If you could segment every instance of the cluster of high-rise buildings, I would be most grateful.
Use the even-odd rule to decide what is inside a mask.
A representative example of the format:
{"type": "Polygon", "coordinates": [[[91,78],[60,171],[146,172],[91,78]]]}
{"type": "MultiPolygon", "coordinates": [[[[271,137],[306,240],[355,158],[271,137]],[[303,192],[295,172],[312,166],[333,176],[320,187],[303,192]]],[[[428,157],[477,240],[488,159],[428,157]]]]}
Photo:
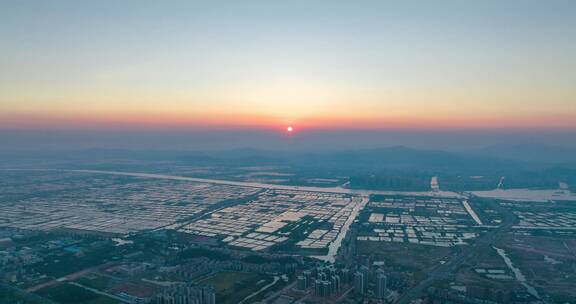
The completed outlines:
{"type": "Polygon", "coordinates": [[[300,290],[306,290],[312,287],[314,288],[314,295],[320,297],[328,297],[337,293],[341,290],[343,282],[343,272],[331,266],[329,267],[318,267],[311,270],[306,270],[302,272],[302,274],[297,277],[297,288],[300,290]]]}
{"type": "Polygon", "coordinates": [[[369,296],[381,299],[386,298],[388,294],[387,283],[388,279],[384,271],[381,269],[372,270],[366,266],[360,266],[355,270],[348,268],[344,268],[338,269],[332,266],[326,267],[323,266],[303,271],[297,278],[297,289],[303,291],[313,287],[315,296],[320,297],[329,297],[342,291],[345,286],[353,287],[355,293],[360,296],[369,296]]]}
{"type": "Polygon", "coordinates": [[[361,296],[366,296],[371,290],[374,297],[381,299],[385,298],[388,295],[387,284],[388,279],[385,273],[382,269],[378,269],[372,272],[367,266],[360,266],[353,276],[354,292],[361,296]],[[370,286],[374,286],[370,291],[370,286]],[[370,284],[373,282],[375,284],[370,284]]]}
{"type": "Polygon", "coordinates": [[[214,288],[207,286],[202,286],[189,283],[183,283],[181,284],[175,284],[167,287],[157,294],[155,296],[152,303],[157,304],[215,304],[216,302],[214,288]]]}

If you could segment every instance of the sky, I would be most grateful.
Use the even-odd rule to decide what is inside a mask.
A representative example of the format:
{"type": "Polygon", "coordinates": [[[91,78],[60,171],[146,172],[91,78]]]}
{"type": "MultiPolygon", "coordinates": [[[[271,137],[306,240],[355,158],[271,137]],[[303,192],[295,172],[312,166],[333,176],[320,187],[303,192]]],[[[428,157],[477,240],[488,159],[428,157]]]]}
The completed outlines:
{"type": "Polygon", "coordinates": [[[200,132],[253,133],[281,132],[291,124],[299,134],[378,132],[400,134],[430,132],[450,134],[464,130],[484,130],[488,133],[531,134],[570,133],[576,129],[576,2],[570,0],[444,1],[109,1],[20,1],[0,1],[0,135],[5,139],[25,131],[40,137],[49,132],[55,136],[96,132],[102,137],[117,130],[141,132],[152,129],[162,133],[200,132]]]}

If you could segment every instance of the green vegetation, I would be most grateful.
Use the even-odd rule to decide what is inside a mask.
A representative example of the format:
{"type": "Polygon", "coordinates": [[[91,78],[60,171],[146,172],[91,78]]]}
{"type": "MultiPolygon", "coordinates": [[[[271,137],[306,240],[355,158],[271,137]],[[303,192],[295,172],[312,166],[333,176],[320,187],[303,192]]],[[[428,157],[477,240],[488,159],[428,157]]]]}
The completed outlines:
{"type": "Polygon", "coordinates": [[[455,175],[441,174],[439,177],[439,182],[442,189],[453,191],[471,191],[490,190],[496,188],[500,180],[501,175],[477,175],[471,176],[459,175],[455,175]]]}
{"type": "Polygon", "coordinates": [[[217,251],[207,249],[203,248],[191,248],[185,250],[179,254],[179,259],[189,259],[203,257],[207,257],[214,260],[230,260],[231,258],[230,256],[224,253],[217,251]]]}
{"type": "MultiPolygon", "coordinates": [[[[273,250],[284,252],[297,251],[303,251],[304,249],[297,247],[295,244],[307,238],[308,234],[312,231],[316,229],[323,229],[330,230],[333,226],[328,222],[320,222],[313,217],[308,215],[306,215],[296,222],[290,222],[285,226],[281,228],[278,232],[283,233],[289,233],[289,239],[286,241],[273,247],[273,250]]],[[[322,253],[327,251],[327,248],[322,248],[314,250],[319,254],[323,254],[322,253]]]]}
{"type": "Polygon", "coordinates": [[[41,299],[37,296],[32,294],[27,294],[23,291],[18,291],[14,289],[0,285],[0,303],[9,303],[32,304],[40,304],[48,302],[41,299]]]}
{"type": "Polygon", "coordinates": [[[271,263],[276,262],[282,264],[289,264],[297,262],[291,257],[287,257],[267,258],[256,255],[251,255],[245,257],[240,260],[243,262],[253,264],[258,264],[271,263]]]}
{"type": "Polygon", "coordinates": [[[388,174],[376,175],[359,175],[350,177],[350,188],[386,190],[405,191],[426,191],[430,190],[430,180],[431,176],[427,174],[399,175],[388,174]]]}
{"type": "Polygon", "coordinates": [[[386,261],[386,265],[400,267],[417,272],[425,271],[438,264],[442,260],[447,259],[449,255],[453,253],[454,249],[446,247],[427,246],[415,244],[405,243],[373,242],[361,241],[358,244],[358,253],[362,255],[372,255],[375,260],[379,260],[386,261]],[[400,252],[403,254],[398,254],[400,252]]]}
{"type": "Polygon", "coordinates": [[[94,274],[91,274],[91,275],[83,277],[75,281],[78,283],[82,285],[102,291],[107,289],[109,287],[111,279],[110,278],[94,274]]]}
{"type": "Polygon", "coordinates": [[[68,283],[44,289],[37,292],[40,295],[59,303],[66,304],[114,304],[119,303],[118,301],[108,297],[97,294],[80,287],[68,283]]]}
{"type": "Polygon", "coordinates": [[[73,254],[68,254],[54,255],[50,257],[46,257],[45,261],[28,266],[37,272],[45,274],[52,277],[57,278],[92,267],[102,264],[109,260],[111,257],[111,252],[114,252],[115,247],[109,246],[93,249],[81,256],[77,256],[73,254]]]}
{"type": "Polygon", "coordinates": [[[200,283],[209,285],[214,287],[216,291],[216,302],[219,303],[228,304],[237,303],[249,295],[272,282],[272,277],[254,273],[232,272],[219,272],[208,278],[200,282],[200,283]]]}

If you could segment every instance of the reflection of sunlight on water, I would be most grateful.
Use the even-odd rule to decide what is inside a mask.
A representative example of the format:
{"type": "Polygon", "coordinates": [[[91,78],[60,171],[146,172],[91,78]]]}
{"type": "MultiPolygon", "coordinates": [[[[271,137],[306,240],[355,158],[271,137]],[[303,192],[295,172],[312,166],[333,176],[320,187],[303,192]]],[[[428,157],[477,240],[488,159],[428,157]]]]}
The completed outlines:
{"type": "Polygon", "coordinates": [[[568,190],[554,189],[545,190],[523,189],[494,189],[496,190],[482,191],[473,191],[472,193],[477,196],[482,197],[494,198],[507,200],[539,202],[547,202],[553,200],[559,200],[576,201],[576,194],[572,193],[568,190]]]}
{"type": "Polygon", "coordinates": [[[513,272],[516,279],[518,281],[525,287],[530,294],[539,299],[540,299],[540,297],[538,293],[535,288],[534,288],[526,282],[526,278],[519,269],[514,266],[511,260],[507,255],[505,251],[505,250],[495,247],[493,247],[497,252],[504,260],[509,269],[513,272]]]}
{"type": "Polygon", "coordinates": [[[125,240],[120,238],[112,238],[112,242],[113,241],[115,242],[115,246],[120,246],[128,244],[133,244],[133,241],[129,240],[125,240]]]}
{"type": "Polygon", "coordinates": [[[328,254],[324,256],[311,256],[318,259],[332,263],[335,263],[335,258],[337,254],[343,240],[346,235],[349,228],[353,221],[357,218],[358,214],[364,207],[369,201],[368,197],[363,197],[361,201],[357,202],[347,220],[342,228],[339,233],[337,238],[329,245],[328,250],[328,254]]]}
{"type": "Polygon", "coordinates": [[[545,261],[553,265],[559,264],[562,263],[550,257],[545,255],[544,258],[545,261]]]}
{"type": "Polygon", "coordinates": [[[467,200],[464,200],[463,203],[465,209],[473,219],[478,225],[483,225],[483,223],[481,220],[470,205],[467,200]]]}
{"type": "Polygon", "coordinates": [[[264,286],[260,289],[251,294],[246,297],[241,301],[238,303],[240,304],[244,303],[255,296],[263,292],[277,283],[280,279],[280,277],[276,276],[273,277],[273,282],[272,282],[269,284],[264,286]]]}

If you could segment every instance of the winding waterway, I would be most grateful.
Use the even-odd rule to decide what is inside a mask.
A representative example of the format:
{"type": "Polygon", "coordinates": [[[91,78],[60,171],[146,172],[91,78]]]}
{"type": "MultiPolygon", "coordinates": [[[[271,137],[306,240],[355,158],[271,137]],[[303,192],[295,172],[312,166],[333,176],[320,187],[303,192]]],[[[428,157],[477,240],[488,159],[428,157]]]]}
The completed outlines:
{"type": "Polygon", "coordinates": [[[370,199],[366,196],[361,198],[363,199],[355,205],[350,215],[347,219],[345,223],[340,230],[336,239],[331,243],[329,245],[327,254],[323,256],[312,256],[315,258],[332,263],[334,263],[336,256],[344,238],[349,230],[350,226],[357,217],[359,213],[364,207],[370,199]]]}
{"type": "Polygon", "coordinates": [[[272,184],[249,182],[222,180],[200,178],[159,174],[115,171],[93,170],[46,169],[1,169],[7,171],[44,171],[67,172],[93,174],[104,174],[148,178],[187,181],[212,184],[227,185],[267,189],[301,191],[331,193],[357,195],[361,197],[360,202],[355,202],[351,213],[340,230],[335,240],[328,245],[328,254],[320,256],[312,256],[315,258],[332,263],[334,262],[339,249],[352,223],[357,217],[359,213],[369,201],[369,195],[380,194],[427,195],[441,197],[460,197],[458,193],[441,191],[427,192],[408,192],[386,191],[367,190],[357,189],[349,189],[341,187],[330,187],[296,186],[272,184]]]}

